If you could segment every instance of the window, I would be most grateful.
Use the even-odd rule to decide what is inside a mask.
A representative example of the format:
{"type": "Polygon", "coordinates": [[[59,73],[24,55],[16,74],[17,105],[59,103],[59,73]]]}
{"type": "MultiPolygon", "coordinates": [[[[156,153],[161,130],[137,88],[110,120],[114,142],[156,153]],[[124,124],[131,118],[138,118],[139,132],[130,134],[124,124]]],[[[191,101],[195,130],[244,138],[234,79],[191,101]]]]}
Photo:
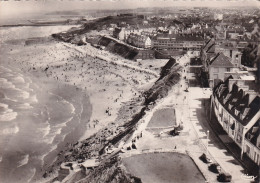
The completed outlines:
{"type": "Polygon", "coordinates": [[[246,146],[246,153],[249,154],[250,152],[250,148],[247,144],[246,146]]]}
{"type": "Polygon", "coordinates": [[[230,72],[230,68],[225,69],[228,71],[226,72],[230,72]]]}

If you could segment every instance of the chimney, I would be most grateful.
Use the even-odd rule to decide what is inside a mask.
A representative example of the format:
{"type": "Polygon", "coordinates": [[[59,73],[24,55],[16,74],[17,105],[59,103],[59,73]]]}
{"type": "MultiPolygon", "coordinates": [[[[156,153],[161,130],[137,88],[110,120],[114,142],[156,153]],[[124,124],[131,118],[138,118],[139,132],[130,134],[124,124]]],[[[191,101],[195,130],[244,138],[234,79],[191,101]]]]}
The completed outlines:
{"type": "Polygon", "coordinates": [[[244,96],[248,90],[249,92],[249,86],[243,85],[242,86],[238,86],[238,90],[242,89],[243,91],[244,96]]]}
{"type": "Polygon", "coordinates": [[[233,79],[229,79],[228,86],[229,93],[231,91],[232,91],[233,84],[235,84],[237,80],[233,79]]]}

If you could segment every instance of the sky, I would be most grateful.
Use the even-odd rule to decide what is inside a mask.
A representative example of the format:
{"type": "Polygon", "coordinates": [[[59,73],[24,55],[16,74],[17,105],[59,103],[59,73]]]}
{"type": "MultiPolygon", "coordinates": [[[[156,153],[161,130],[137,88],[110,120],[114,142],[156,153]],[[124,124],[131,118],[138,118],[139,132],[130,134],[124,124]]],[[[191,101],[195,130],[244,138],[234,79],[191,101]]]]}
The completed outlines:
{"type": "Polygon", "coordinates": [[[18,1],[14,0],[8,0],[6,1],[0,0],[0,19],[12,17],[13,18],[17,17],[22,16],[29,13],[45,12],[58,11],[80,9],[129,9],[141,7],[160,7],[183,6],[201,6],[216,7],[239,6],[256,6],[260,7],[260,0],[22,0],[18,1]]]}

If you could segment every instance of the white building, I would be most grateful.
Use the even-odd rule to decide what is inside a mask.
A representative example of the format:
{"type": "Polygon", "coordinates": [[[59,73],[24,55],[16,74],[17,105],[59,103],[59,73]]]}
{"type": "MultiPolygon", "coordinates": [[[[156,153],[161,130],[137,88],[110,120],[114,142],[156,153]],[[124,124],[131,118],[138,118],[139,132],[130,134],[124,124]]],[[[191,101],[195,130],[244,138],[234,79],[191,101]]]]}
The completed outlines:
{"type": "Polygon", "coordinates": [[[249,87],[245,85],[243,81],[235,79],[231,76],[226,80],[218,85],[214,90],[212,96],[211,104],[213,108],[214,112],[219,123],[227,133],[233,140],[241,149],[241,158],[245,154],[255,162],[256,164],[260,165],[260,158],[259,160],[260,152],[259,126],[260,124],[260,99],[259,94],[249,89],[249,87]]]}

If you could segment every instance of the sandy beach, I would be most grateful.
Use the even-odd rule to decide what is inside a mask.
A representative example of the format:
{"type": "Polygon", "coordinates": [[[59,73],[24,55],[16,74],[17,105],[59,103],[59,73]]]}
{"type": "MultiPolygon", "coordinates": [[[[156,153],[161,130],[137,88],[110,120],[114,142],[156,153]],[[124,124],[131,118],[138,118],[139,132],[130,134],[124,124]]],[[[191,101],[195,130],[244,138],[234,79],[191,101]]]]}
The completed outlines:
{"type": "MultiPolygon", "coordinates": [[[[1,31],[1,56],[2,54],[1,63],[17,68],[24,74],[33,76],[37,81],[42,83],[44,88],[44,80],[54,82],[63,86],[68,85],[79,89],[89,97],[91,108],[91,114],[88,119],[86,115],[85,127],[86,131],[78,140],[82,140],[88,138],[99,130],[116,121],[121,115],[134,112],[123,106],[132,99],[140,97],[140,94],[156,80],[159,73],[159,69],[152,66],[159,63],[152,60],[149,68],[147,64],[141,65],[135,62],[131,62],[107,52],[96,49],[88,44],[77,49],[76,46],[70,44],[57,42],[48,38],[44,39],[44,43],[40,42],[27,43],[28,38],[33,37],[42,37],[46,36],[46,32],[51,32],[47,28],[45,33],[44,29],[28,27],[13,28],[9,33],[7,28],[1,31]],[[33,30],[30,35],[27,31],[33,30]],[[17,37],[13,35],[15,31],[17,37]]],[[[60,152],[56,151],[44,158],[51,159],[60,152]]],[[[164,63],[168,60],[162,60],[161,63],[164,63]]],[[[58,27],[56,31],[61,31],[58,27]]],[[[54,27],[51,31],[55,32],[54,27]]]]}

